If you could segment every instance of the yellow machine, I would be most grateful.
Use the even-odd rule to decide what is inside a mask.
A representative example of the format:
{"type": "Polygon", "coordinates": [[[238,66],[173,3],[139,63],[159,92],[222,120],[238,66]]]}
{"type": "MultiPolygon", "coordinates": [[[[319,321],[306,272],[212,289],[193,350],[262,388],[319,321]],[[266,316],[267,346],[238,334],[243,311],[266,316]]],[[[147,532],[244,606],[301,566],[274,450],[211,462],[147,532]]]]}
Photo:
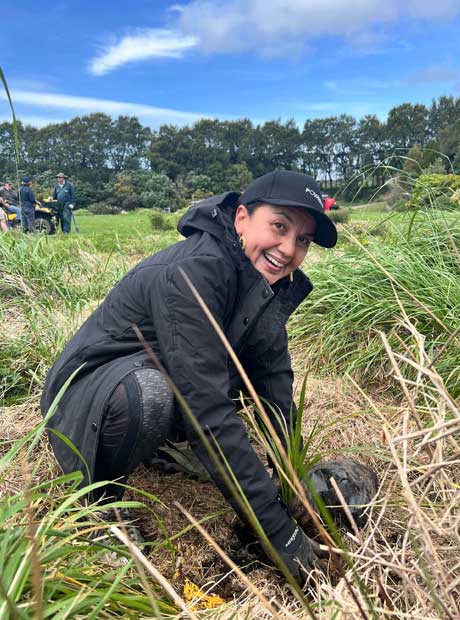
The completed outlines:
{"type": "MultiPolygon", "coordinates": [[[[35,231],[51,235],[56,233],[58,221],[58,210],[57,206],[58,204],[56,200],[51,200],[45,199],[35,205],[35,231]]],[[[10,228],[16,228],[20,226],[20,222],[17,221],[16,214],[12,213],[7,215],[7,218],[10,228]]]]}

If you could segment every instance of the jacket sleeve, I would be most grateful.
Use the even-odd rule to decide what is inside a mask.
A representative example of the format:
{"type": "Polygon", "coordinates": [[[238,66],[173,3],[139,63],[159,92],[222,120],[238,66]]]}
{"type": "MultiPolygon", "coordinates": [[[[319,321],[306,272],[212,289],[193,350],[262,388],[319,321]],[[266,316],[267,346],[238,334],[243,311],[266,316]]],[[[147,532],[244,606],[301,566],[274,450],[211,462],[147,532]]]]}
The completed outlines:
{"type": "MultiPolygon", "coordinates": [[[[229,395],[230,385],[227,354],[224,347],[178,269],[176,264],[165,270],[167,274],[162,278],[152,278],[152,289],[150,295],[151,309],[162,357],[168,372],[211,444],[216,441],[267,535],[273,538],[292,527],[292,521],[277,495],[277,491],[262,463],[250,444],[244,424],[238,416],[233,402],[229,395]]],[[[185,260],[181,265],[222,328],[232,302],[229,293],[236,285],[224,279],[226,271],[221,259],[200,256],[185,260]]],[[[184,413],[189,440],[192,447],[226,498],[239,513],[240,511],[198,436],[193,430],[184,413]]]]}
{"type": "MultiPolygon", "coordinates": [[[[250,379],[258,395],[276,406],[285,422],[285,427],[289,432],[291,416],[295,416],[296,408],[293,398],[293,374],[290,355],[288,349],[288,342],[286,329],[283,325],[279,330],[270,346],[262,351],[253,350],[249,349],[250,354],[245,356],[243,363],[250,379]]],[[[268,407],[267,412],[280,439],[285,443],[284,435],[275,416],[268,407]]]]}
{"type": "Polygon", "coordinates": [[[53,190],[52,198],[55,200],[57,199],[57,187],[55,186],[53,190]]]}

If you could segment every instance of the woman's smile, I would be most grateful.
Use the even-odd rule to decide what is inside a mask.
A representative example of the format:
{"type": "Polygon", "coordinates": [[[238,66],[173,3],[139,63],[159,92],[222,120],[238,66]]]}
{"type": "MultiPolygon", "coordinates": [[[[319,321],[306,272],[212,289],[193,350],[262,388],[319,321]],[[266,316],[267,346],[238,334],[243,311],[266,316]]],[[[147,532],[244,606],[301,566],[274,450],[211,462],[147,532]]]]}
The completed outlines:
{"type": "Polygon", "coordinates": [[[281,207],[263,204],[256,207],[251,213],[245,205],[238,206],[235,218],[235,227],[238,233],[244,240],[244,251],[256,269],[262,273],[271,285],[280,279],[287,276],[301,264],[313,239],[316,228],[316,222],[310,214],[300,208],[292,207],[281,207]]]}

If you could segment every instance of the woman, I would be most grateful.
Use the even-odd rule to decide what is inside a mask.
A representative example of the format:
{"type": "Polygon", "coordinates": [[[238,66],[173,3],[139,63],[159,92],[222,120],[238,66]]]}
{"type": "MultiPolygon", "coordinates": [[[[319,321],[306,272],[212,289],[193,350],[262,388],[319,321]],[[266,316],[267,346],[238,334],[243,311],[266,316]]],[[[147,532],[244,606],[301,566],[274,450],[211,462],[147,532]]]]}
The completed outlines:
{"type": "MultiPolygon", "coordinates": [[[[309,280],[299,269],[312,241],[324,247],[333,247],[338,237],[334,224],[325,214],[319,187],[310,176],[289,171],[276,171],[254,180],[243,194],[229,193],[203,200],[184,215],[177,226],[186,239],[144,260],[125,276],[69,342],[48,375],[41,403],[44,415],[64,383],[76,369],[85,363],[64,395],[48,425],[69,438],[85,459],[92,481],[125,479],[141,461],[153,456],[166,440],[186,438],[230,504],[232,497],[209,456],[179,407],[175,407],[170,389],[160,372],[154,367],[132,327],[136,325],[173,380],[205,433],[217,441],[267,536],[294,575],[300,580],[298,561],[308,568],[316,565],[319,549],[299,528],[278,497],[277,489],[249,442],[244,425],[237,415],[231,393],[242,386],[222,343],[200,307],[180,271],[187,274],[224,331],[243,364],[258,394],[277,404],[287,420],[290,416],[293,380],[285,326],[288,317],[313,288],[309,280]]],[[[65,473],[80,469],[88,483],[85,466],[75,452],[51,432],[49,440],[65,473]]],[[[112,484],[106,494],[120,497],[123,489],[112,484]]]]}

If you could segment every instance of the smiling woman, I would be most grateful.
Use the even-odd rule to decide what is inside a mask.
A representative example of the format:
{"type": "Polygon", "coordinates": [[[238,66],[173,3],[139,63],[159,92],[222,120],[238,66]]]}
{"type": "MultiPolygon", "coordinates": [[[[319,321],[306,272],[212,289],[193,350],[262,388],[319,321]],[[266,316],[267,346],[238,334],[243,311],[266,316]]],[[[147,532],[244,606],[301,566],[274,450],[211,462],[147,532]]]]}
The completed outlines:
{"type": "MultiPolygon", "coordinates": [[[[45,415],[59,390],[72,373],[85,364],[61,400],[56,414],[49,420],[51,442],[56,456],[65,472],[80,470],[93,481],[126,481],[137,465],[154,457],[165,442],[186,439],[228,501],[245,518],[187,417],[175,402],[170,387],[144,350],[132,326],[137,326],[179,390],[204,433],[218,445],[266,535],[293,575],[301,582],[304,576],[300,566],[315,567],[322,552],[302,531],[279,497],[277,487],[252,447],[232,398],[243,386],[219,337],[212,327],[183,276],[188,276],[236,351],[259,395],[275,403],[284,417],[288,429],[295,408],[292,403],[292,375],[285,325],[291,313],[313,288],[307,277],[298,269],[312,241],[326,247],[334,247],[337,237],[335,226],[324,213],[319,187],[311,177],[296,172],[276,171],[254,180],[241,196],[233,191],[200,201],[181,218],[178,229],[187,238],[141,262],[123,278],[69,342],[48,375],[40,406],[45,415]],[[60,437],[66,436],[78,450],[73,450],[60,437]]],[[[123,486],[108,484],[93,497],[101,502],[123,495],[123,486]]],[[[272,422],[283,441],[281,425],[274,414],[272,422]]]]}
{"type": "Polygon", "coordinates": [[[257,270],[265,276],[269,284],[273,284],[283,277],[288,276],[301,264],[306,255],[316,229],[316,223],[312,216],[298,208],[288,207],[275,207],[265,204],[248,207],[242,204],[236,210],[235,223],[235,228],[238,233],[246,255],[257,270]]]}

